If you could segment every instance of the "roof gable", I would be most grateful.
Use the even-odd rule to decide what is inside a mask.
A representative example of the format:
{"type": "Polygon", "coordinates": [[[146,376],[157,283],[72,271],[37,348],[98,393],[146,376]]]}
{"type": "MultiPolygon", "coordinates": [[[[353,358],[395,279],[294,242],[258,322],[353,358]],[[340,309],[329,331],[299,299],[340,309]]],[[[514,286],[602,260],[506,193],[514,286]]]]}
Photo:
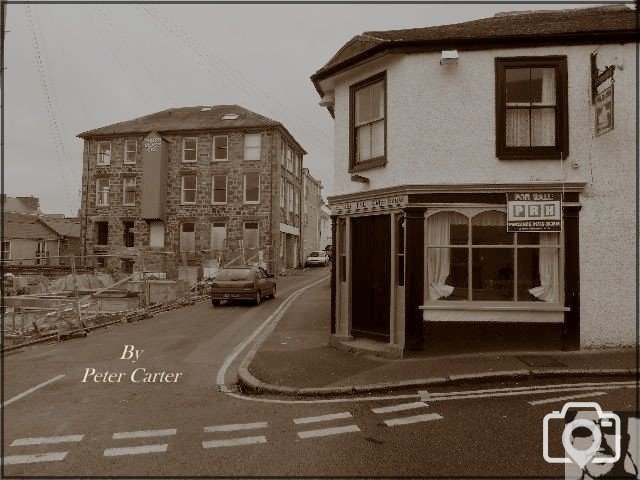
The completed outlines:
{"type": "Polygon", "coordinates": [[[43,240],[54,240],[59,238],[59,235],[53,230],[47,226],[41,221],[39,216],[31,214],[4,212],[3,234],[4,240],[20,239],[43,240]]]}

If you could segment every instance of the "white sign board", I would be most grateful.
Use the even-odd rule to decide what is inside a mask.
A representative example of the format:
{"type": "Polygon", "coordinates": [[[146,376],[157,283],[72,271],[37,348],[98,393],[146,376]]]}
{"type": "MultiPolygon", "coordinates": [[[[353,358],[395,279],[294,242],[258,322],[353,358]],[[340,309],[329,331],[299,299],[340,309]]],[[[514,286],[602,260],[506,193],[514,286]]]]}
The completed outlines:
{"type": "Polygon", "coordinates": [[[524,192],[522,193],[507,193],[507,231],[512,232],[560,232],[562,227],[561,213],[561,195],[559,192],[545,193],[524,192]]]}

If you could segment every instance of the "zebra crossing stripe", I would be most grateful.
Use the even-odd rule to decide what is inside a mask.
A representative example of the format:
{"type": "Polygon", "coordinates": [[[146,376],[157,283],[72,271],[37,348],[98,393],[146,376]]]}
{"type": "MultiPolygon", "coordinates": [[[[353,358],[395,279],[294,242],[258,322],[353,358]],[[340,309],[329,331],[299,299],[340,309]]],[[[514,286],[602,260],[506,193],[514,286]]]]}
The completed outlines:
{"type": "Polygon", "coordinates": [[[342,412],[340,413],[330,414],[318,416],[310,417],[297,418],[292,421],[296,424],[303,424],[334,420],[338,419],[351,418],[352,416],[350,412],[342,412]]]}
{"type": "Polygon", "coordinates": [[[326,436],[360,431],[359,427],[355,425],[349,425],[347,426],[335,427],[331,428],[314,430],[298,432],[297,434],[301,439],[326,436]]]}
{"type": "Polygon", "coordinates": [[[24,464],[57,461],[63,460],[69,452],[51,452],[38,454],[26,455],[16,455],[3,457],[0,461],[0,464],[5,465],[9,465],[24,464]]]}
{"type": "Polygon", "coordinates": [[[83,439],[84,435],[68,435],[66,436],[40,437],[28,438],[23,438],[14,440],[10,446],[42,445],[47,444],[51,444],[71,442],[79,442],[83,439]]]}
{"type": "Polygon", "coordinates": [[[236,424],[220,425],[204,427],[204,431],[209,433],[214,432],[226,432],[244,430],[266,428],[268,426],[267,422],[253,422],[255,423],[236,424]]]}
{"type": "Polygon", "coordinates": [[[131,447],[111,448],[105,449],[103,455],[104,457],[112,456],[116,456],[133,455],[153,453],[159,453],[166,452],[169,444],[153,444],[151,445],[147,445],[131,447]]]}
{"type": "Polygon", "coordinates": [[[142,438],[164,436],[176,435],[178,429],[166,429],[164,430],[152,430],[142,431],[120,432],[114,433],[112,437],[114,439],[142,438]]]}
{"type": "Polygon", "coordinates": [[[402,411],[419,408],[428,407],[427,403],[420,401],[419,402],[415,402],[395,405],[383,407],[373,408],[371,409],[373,413],[379,414],[400,411],[402,411]]]}
{"type": "Polygon", "coordinates": [[[265,436],[255,436],[253,437],[243,437],[230,439],[226,439],[203,441],[202,445],[204,449],[212,448],[225,447],[246,445],[267,443],[267,440],[265,436]]]}
{"type": "Polygon", "coordinates": [[[416,416],[397,418],[384,420],[384,423],[388,426],[392,427],[393,426],[404,425],[435,420],[444,418],[440,415],[435,413],[429,413],[431,414],[416,415],[416,416]]]}

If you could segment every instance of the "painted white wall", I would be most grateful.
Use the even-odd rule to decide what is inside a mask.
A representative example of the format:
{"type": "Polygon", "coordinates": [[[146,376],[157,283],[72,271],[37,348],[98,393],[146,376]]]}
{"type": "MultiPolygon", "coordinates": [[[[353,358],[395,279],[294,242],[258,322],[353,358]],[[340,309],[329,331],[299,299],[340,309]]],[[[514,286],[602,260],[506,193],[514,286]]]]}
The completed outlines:
{"type": "Polygon", "coordinates": [[[340,195],[398,185],[525,182],[546,181],[580,181],[588,183],[580,197],[581,339],[583,347],[628,345],[635,344],[635,137],[635,81],[635,45],[608,45],[564,46],[476,51],[460,51],[458,65],[440,66],[440,53],[388,55],[338,75],[331,81],[335,86],[335,194],[340,195]],[[568,68],[569,154],[563,166],[559,160],[498,160],[495,154],[495,57],[566,55],[568,68]],[[385,167],[359,172],[370,179],[369,185],[352,182],[348,173],[349,117],[349,86],[385,69],[387,74],[387,163],[385,167]],[[595,114],[591,99],[590,53],[598,48],[598,67],[615,64],[615,130],[599,137],[593,137],[595,114]]]}

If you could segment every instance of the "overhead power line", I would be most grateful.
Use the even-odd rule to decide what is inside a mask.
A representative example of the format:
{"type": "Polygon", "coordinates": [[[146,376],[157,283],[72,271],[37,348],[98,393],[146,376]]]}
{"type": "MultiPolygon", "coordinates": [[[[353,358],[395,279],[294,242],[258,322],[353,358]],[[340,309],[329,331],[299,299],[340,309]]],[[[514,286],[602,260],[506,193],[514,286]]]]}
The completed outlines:
{"type": "Polygon", "coordinates": [[[291,111],[281,102],[270,95],[247,78],[240,72],[236,70],[226,62],[198,43],[189,33],[185,31],[152,6],[146,5],[135,6],[156,24],[176,38],[186,47],[203,61],[207,70],[214,75],[222,75],[231,86],[243,92],[250,98],[256,99],[270,110],[278,112],[287,118],[296,120],[296,124],[305,129],[305,133],[314,140],[315,144],[331,156],[333,152],[330,147],[333,141],[331,136],[303,117],[291,111]]]}
{"type": "Polygon", "coordinates": [[[67,160],[70,164],[64,144],[61,127],[56,117],[54,106],[47,80],[46,66],[42,56],[42,52],[38,40],[38,35],[34,23],[33,16],[30,5],[26,5],[26,12],[33,45],[35,58],[40,78],[50,130],[50,132],[53,138],[55,154],[60,168],[60,174],[63,181],[65,193],[70,211],[74,210],[69,191],[69,187],[65,173],[66,167],[63,160],[67,160]]]}

